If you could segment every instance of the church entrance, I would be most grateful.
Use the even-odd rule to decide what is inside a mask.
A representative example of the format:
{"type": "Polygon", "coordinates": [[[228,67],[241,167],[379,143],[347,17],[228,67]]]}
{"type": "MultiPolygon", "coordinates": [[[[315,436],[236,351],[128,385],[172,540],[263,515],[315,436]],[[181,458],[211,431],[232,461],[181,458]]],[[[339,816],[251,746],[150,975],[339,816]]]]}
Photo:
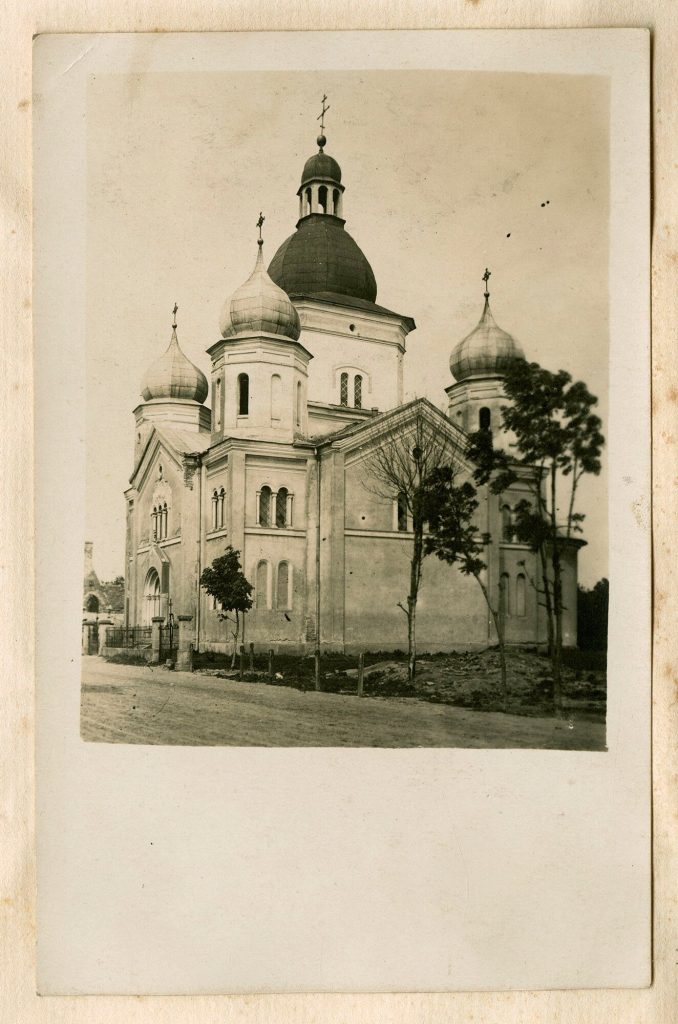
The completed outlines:
{"type": "Polygon", "coordinates": [[[143,619],[142,625],[146,627],[151,627],[153,618],[161,615],[161,588],[159,575],[155,569],[151,568],[146,577],[144,588],[144,595],[142,614],[143,619]]]}
{"type": "Polygon", "coordinates": [[[87,599],[86,605],[86,609],[87,613],[92,614],[98,614],[100,610],[100,606],[98,597],[92,593],[87,599]]]}

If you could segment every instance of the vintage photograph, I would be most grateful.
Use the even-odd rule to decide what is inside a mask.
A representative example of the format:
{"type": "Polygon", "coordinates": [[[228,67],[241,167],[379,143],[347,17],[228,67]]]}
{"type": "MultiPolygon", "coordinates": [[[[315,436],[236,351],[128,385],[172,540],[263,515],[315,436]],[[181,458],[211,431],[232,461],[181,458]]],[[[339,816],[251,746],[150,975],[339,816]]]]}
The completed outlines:
{"type": "Polygon", "coordinates": [[[282,747],[465,747],[606,751],[608,572],[609,80],[601,75],[395,69],[386,71],[237,71],[90,75],[86,103],[87,218],[86,523],[83,541],[81,738],[93,743],[282,747]]]}

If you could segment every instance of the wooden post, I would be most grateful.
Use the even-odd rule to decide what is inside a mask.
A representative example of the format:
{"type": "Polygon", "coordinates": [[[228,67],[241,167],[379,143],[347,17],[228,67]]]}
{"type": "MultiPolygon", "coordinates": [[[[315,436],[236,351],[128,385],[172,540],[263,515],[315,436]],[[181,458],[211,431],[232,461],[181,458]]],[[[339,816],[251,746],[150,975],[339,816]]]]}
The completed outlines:
{"type": "Polygon", "coordinates": [[[316,648],[314,656],[314,668],[315,688],[316,692],[321,690],[320,667],[320,650],[316,648]]]}
{"type": "Polygon", "coordinates": [[[249,648],[249,669],[251,673],[254,669],[254,643],[250,641],[249,648]]]}
{"type": "Polygon", "coordinates": [[[243,644],[240,645],[239,670],[239,680],[243,680],[244,664],[245,648],[243,644]]]}
{"type": "Polygon", "coordinates": [[[364,666],[364,653],[360,651],[358,658],[358,674],[357,695],[361,697],[363,696],[363,688],[364,666]]]}
{"type": "Polygon", "coordinates": [[[273,649],[269,649],[268,654],[268,675],[269,683],[272,683],[273,679],[273,656],[274,654],[273,649]]]}

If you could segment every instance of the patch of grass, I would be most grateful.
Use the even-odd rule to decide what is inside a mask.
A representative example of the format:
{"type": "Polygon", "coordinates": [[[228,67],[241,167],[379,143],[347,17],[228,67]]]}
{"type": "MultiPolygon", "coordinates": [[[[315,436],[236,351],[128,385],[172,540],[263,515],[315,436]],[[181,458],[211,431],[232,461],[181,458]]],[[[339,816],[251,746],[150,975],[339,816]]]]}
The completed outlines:
{"type": "Polygon", "coordinates": [[[104,660],[110,663],[126,665],[148,665],[145,655],[134,650],[125,650],[112,655],[105,656],[104,660]]]}

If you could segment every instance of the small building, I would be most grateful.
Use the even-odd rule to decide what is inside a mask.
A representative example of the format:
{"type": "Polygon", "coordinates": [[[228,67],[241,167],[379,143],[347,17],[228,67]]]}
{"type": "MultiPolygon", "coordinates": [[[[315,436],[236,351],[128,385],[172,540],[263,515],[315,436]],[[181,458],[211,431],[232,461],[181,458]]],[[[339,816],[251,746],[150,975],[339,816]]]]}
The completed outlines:
{"type": "Polygon", "coordinates": [[[86,541],[84,547],[83,613],[83,622],[87,621],[92,622],[103,619],[116,624],[122,624],[124,620],[124,601],[125,587],[123,582],[101,583],[93,565],[93,545],[92,541],[86,541]]]}

